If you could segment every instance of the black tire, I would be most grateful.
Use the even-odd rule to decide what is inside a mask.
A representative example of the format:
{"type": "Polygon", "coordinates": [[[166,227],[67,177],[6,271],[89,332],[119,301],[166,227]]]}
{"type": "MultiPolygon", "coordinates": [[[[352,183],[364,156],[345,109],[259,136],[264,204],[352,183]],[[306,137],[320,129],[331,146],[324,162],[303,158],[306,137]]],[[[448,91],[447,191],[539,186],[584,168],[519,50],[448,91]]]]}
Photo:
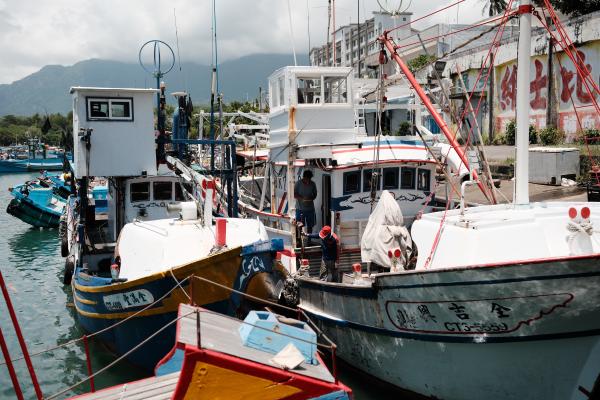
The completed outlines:
{"type": "Polygon", "coordinates": [[[74,256],[70,256],[66,258],[63,276],[63,284],[67,285],[71,283],[72,278],[74,271],[74,256]]]}
{"type": "Polygon", "coordinates": [[[61,238],[61,255],[62,257],[66,257],[70,254],[69,253],[68,239],[66,235],[62,235],[61,238]]]}

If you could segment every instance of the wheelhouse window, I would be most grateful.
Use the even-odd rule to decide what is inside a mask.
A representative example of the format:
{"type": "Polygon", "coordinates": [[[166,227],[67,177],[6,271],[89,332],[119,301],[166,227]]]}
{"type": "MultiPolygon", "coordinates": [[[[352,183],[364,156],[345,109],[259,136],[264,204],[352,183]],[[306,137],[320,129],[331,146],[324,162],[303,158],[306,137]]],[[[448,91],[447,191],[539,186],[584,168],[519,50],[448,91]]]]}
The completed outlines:
{"type": "Polygon", "coordinates": [[[297,100],[298,104],[306,104],[321,103],[321,78],[297,78],[297,100]]]}
{"type": "MultiPolygon", "coordinates": [[[[186,199],[186,197],[184,193],[184,189],[180,183],[176,183],[175,186],[175,200],[178,201],[185,201],[186,199]]],[[[191,192],[191,188],[186,188],[185,187],[186,191],[191,192]]]]}
{"type": "Polygon", "coordinates": [[[415,168],[406,167],[402,167],[401,169],[401,173],[400,188],[403,189],[415,189],[415,168]]]}
{"type": "Polygon", "coordinates": [[[153,182],[153,196],[154,200],[172,200],[172,182],[153,182]]]}
{"type": "Polygon", "coordinates": [[[350,171],[343,174],[343,191],[344,195],[348,194],[359,193],[360,191],[360,171],[350,171]]]}
{"type": "Polygon", "coordinates": [[[383,168],[383,189],[398,189],[399,183],[399,168],[383,168]]]}
{"type": "MultiPolygon", "coordinates": [[[[372,191],[371,190],[372,186],[371,186],[374,180],[373,175],[373,170],[369,169],[366,170],[363,170],[363,191],[368,192],[372,191]]],[[[375,179],[375,184],[376,190],[379,190],[381,186],[380,184],[381,180],[380,179],[380,175],[376,175],[378,176],[375,179]]]]}
{"type": "Polygon", "coordinates": [[[324,103],[347,103],[347,81],[346,77],[323,77],[324,95],[324,103]]]}
{"type": "Polygon", "coordinates": [[[88,120],[108,120],[133,121],[133,103],[131,98],[87,98],[87,114],[88,120]]]}
{"type": "Polygon", "coordinates": [[[419,169],[418,171],[417,182],[417,189],[420,190],[426,191],[430,191],[430,185],[431,171],[427,169],[419,169]]]}
{"type": "Polygon", "coordinates": [[[135,183],[130,183],[130,198],[131,202],[148,201],[150,200],[150,187],[149,182],[139,182],[135,183]]]}

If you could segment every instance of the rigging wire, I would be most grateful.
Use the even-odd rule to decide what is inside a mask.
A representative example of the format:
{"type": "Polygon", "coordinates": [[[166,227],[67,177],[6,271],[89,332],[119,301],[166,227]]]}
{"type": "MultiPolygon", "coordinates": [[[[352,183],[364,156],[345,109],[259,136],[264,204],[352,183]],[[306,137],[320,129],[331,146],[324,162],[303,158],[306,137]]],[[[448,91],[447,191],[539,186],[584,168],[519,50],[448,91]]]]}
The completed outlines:
{"type": "Polygon", "coordinates": [[[288,14],[289,22],[290,38],[292,47],[294,62],[294,66],[298,66],[297,61],[293,31],[293,24],[292,17],[290,0],[287,1],[288,14]]]}
{"type": "Polygon", "coordinates": [[[183,74],[182,69],[180,53],[180,50],[178,34],[178,30],[176,14],[176,8],[173,8],[174,22],[176,41],[177,52],[178,64],[180,75],[183,82],[184,89],[187,91],[188,89],[186,76],[183,74]]]}

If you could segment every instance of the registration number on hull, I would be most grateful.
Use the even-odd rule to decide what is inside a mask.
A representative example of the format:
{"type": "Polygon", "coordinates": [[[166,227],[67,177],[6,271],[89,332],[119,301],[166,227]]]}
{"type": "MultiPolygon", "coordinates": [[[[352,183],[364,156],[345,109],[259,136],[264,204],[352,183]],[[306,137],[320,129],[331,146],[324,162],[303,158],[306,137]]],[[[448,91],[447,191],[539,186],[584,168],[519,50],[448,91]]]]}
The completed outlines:
{"type": "Polygon", "coordinates": [[[111,311],[122,310],[130,308],[138,307],[150,304],[154,302],[154,299],[151,293],[145,289],[136,290],[103,296],[103,301],[107,310],[111,311]]]}

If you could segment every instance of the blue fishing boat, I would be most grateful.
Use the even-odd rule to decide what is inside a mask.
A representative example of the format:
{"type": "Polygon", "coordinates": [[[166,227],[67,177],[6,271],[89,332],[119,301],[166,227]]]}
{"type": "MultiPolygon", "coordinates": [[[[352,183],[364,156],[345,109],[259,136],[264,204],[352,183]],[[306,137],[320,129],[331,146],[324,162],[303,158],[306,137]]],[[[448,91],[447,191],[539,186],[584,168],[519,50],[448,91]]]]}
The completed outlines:
{"type": "MultiPolygon", "coordinates": [[[[43,170],[47,171],[51,170],[53,171],[62,170],[65,154],[62,152],[48,151],[45,145],[41,143],[38,139],[31,139],[26,146],[17,146],[9,148],[0,153],[0,173],[13,173],[37,171],[43,170]]],[[[66,155],[68,159],[71,155],[66,155]]]]}
{"type": "Polygon", "coordinates": [[[65,206],[65,199],[58,195],[53,187],[42,187],[37,184],[29,182],[9,189],[12,196],[14,197],[9,204],[6,211],[10,214],[35,227],[46,228],[53,228],[58,227],[61,215],[65,206]]]}

